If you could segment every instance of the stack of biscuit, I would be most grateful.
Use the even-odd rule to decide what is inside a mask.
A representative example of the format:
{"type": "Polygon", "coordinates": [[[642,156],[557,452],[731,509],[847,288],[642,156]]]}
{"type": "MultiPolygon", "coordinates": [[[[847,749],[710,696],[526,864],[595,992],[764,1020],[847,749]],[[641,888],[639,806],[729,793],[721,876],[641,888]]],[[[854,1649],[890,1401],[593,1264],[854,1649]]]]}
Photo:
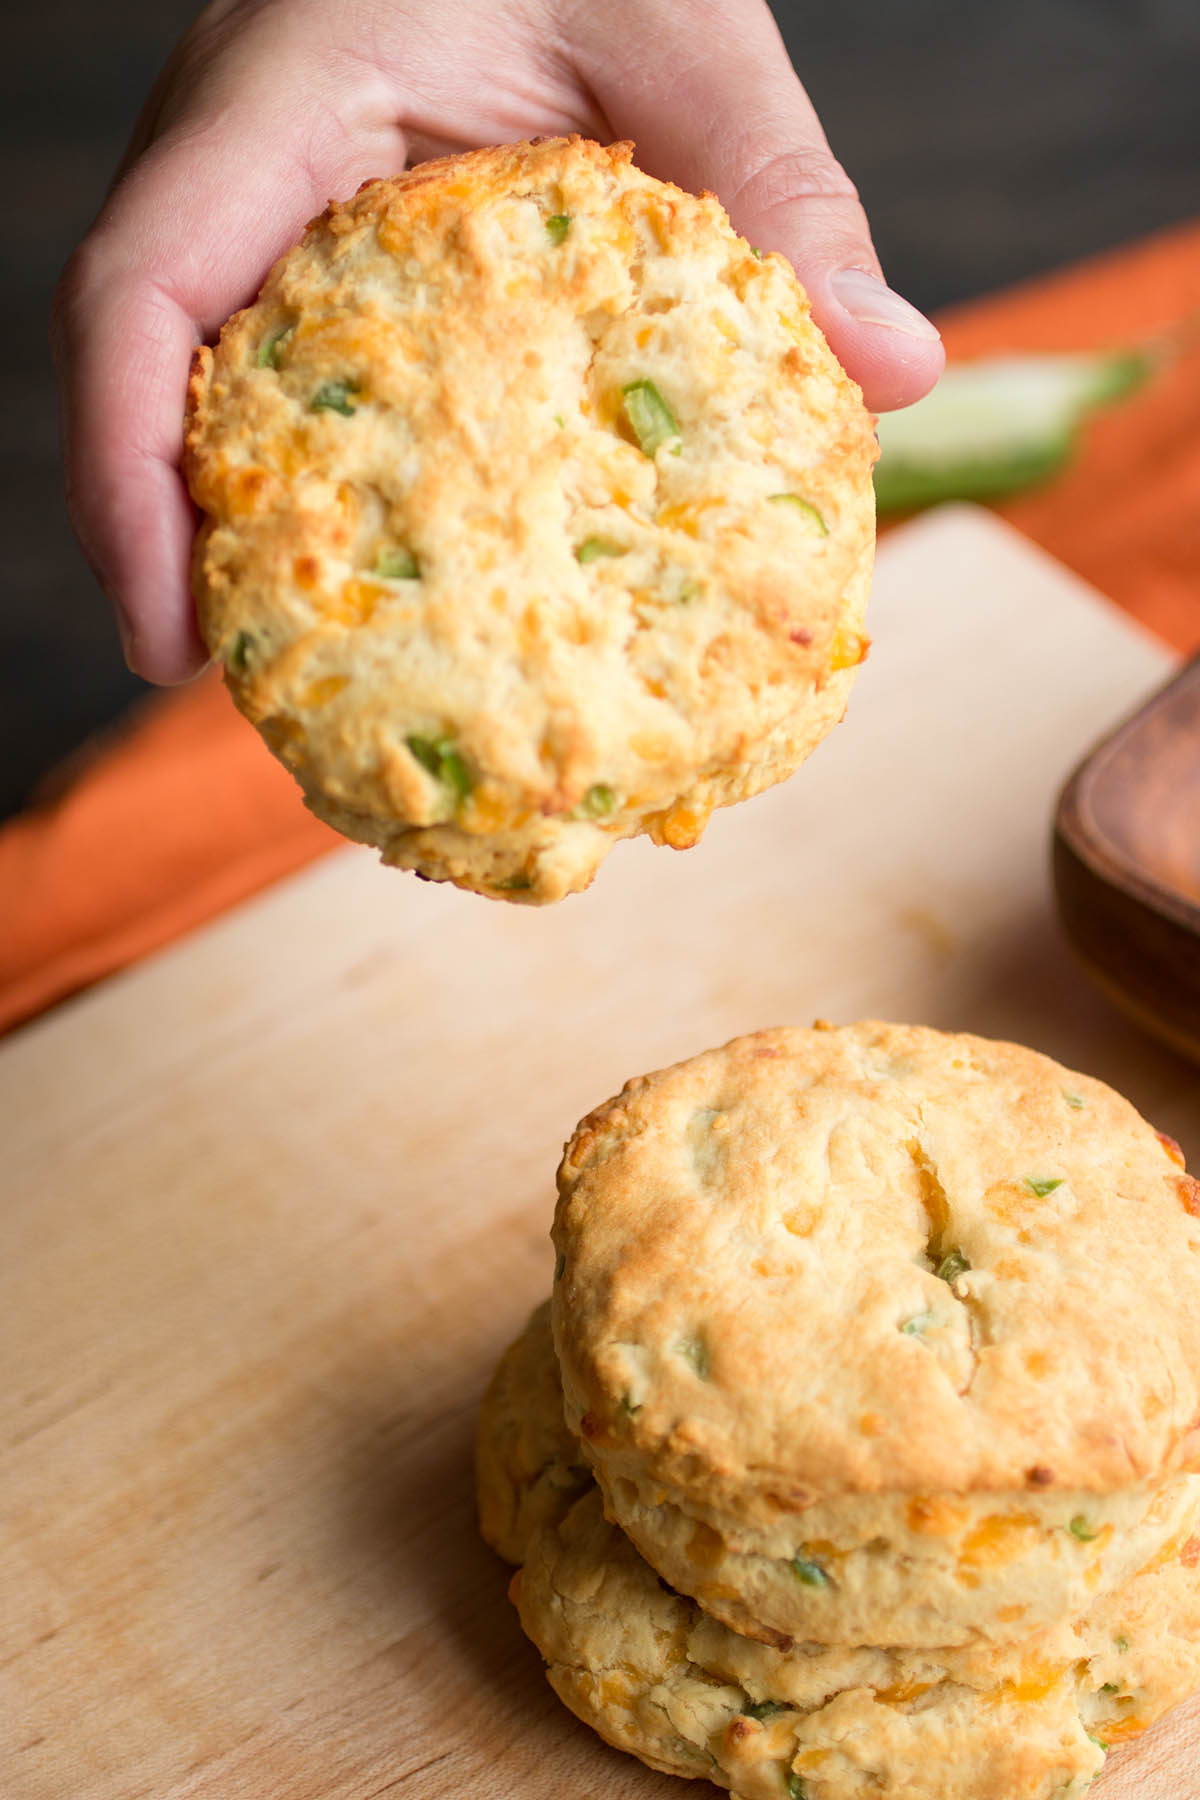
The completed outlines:
{"type": "Polygon", "coordinates": [[[1023,1047],[914,1027],[870,1024],[761,1032],[631,1084],[580,1124],[560,1165],[554,1294],[503,1358],[485,1402],[479,1434],[479,1510],[484,1538],[519,1568],[511,1592],[559,1697],[609,1742],[668,1772],[710,1779],[748,1800],[1068,1800],[1088,1787],[1106,1758],[1200,1684],[1200,1192],[1179,1152],[1114,1091],[1023,1047]]]}

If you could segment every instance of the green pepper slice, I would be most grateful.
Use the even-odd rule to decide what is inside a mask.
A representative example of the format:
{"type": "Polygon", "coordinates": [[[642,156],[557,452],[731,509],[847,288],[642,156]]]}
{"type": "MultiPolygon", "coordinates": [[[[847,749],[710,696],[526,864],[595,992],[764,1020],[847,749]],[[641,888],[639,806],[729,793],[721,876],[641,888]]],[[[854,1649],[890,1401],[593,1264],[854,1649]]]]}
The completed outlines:
{"type": "Polygon", "coordinates": [[[791,1567],[794,1575],[804,1585],[815,1588],[823,1588],[831,1585],[831,1579],[828,1573],[820,1563],[797,1554],[791,1560],[791,1567]]]}
{"type": "Polygon", "coordinates": [[[939,1263],[935,1271],[937,1277],[951,1284],[972,1267],[962,1249],[956,1246],[948,1251],[939,1263]]]}
{"type": "Polygon", "coordinates": [[[769,495],[768,499],[771,503],[788,505],[812,527],[814,535],[824,537],[829,535],[829,527],[823,515],[813,504],[797,494],[789,492],[782,492],[769,495]]]}
{"type": "Polygon", "coordinates": [[[380,548],[374,570],[375,574],[384,579],[410,580],[419,578],[421,572],[417,558],[411,550],[402,546],[380,548]]]}
{"type": "Polygon", "coordinates": [[[472,786],[471,776],[463,759],[455,747],[452,739],[445,737],[434,739],[413,735],[406,738],[406,746],[419,764],[432,776],[450,790],[456,801],[461,802],[470,793],[472,786]]]}
{"type": "Polygon", "coordinates": [[[576,558],[581,565],[587,565],[601,558],[618,557],[626,553],[625,547],[608,538],[596,536],[585,539],[577,548],[575,552],[576,558]]]}
{"type": "Polygon", "coordinates": [[[249,652],[253,648],[254,638],[245,631],[238,631],[226,656],[226,667],[241,675],[247,671],[249,652]]]}
{"type": "Polygon", "coordinates": [[[360,383],[349,378],[337,378],[322,384],[315,392],[309,402],[309,409],[314,412],[334,411],[346,417],[354,416],[356,409],[353,397],[359,393],[360,383]]]}
{"type": "Polygon", "coordinates": [[[622,397],[625,416],[643,453],[652,458],[660,447],[673,442],[677,444],[680,437],[679,426],[671,409],[653,382],[645,377],[629,383],[622,388],[622,397]]]}
{"type": "Polygon", "coordinates": [[[761,1702],[748,1701],[741,1709],[744,1715],[756,1720],[761,1721],[794,1709],[783,1703],[771,1700],[765,1700],[761,1702]]]}
{"type": "Polygon", "coordinates": [[[600,783],[589,787],[576,809],[576,816],[589,819],[599,819],[607,816],[613,812],[617,805],[618,797],[615,790],[606,784],[600,783]]]}
{"type": "Polygon", "coordinates": [[[282,353],[294,333],[295,326],[289,325],[278,328],[269,334],[260,345],[255,359],[257,367],[278,370],[282,353]]]}

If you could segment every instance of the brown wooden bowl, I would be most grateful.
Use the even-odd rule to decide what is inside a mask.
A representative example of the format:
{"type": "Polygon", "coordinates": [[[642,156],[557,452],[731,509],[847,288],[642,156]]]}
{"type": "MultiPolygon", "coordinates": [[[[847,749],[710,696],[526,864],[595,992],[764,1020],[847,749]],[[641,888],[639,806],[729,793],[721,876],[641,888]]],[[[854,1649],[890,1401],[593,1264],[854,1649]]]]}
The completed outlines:
{"type": "Polygon", "coordinates": [[[1198,657],[1092,751],[1065,785],[1057,808],[1053,854],[1055,887],[1061,918],[1072,945],[1096,980],[1143,1025],[1191,1057],[1200,1061],[1200,661],[1198,657]]]}

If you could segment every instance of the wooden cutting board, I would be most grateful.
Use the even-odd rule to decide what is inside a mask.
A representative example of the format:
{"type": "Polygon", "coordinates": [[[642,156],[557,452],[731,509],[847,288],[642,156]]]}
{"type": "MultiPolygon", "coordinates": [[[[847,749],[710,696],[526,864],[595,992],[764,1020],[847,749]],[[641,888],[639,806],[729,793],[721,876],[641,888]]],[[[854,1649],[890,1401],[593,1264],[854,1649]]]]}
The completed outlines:
{"type": "MultiPolygon", "coordinates": [[[[1162,677],[1170,659],[1122,616],[987,515],[956,508],[908,527],[882,546],[873,612],[875,648],[841,728],[791,784],[715,818],[700,849],[681,856],[643,844],[618,847],[590,893],[547,912],[506,907],[415,882],[349,850],[25,1031],[0,1049],[0,1446],[0,1793],[10,1800],[375,1800],[380,1795],[681,1798],[690,1790],[603,1747],[554,1701],[505,1599],[506,1571],[475,1539],[469,1484],[474,1409],[496,1355],[549,1285],[552,1175],[575,1119],[628,1077],[760,1025],[876,1014],[1018,1037],[1114,1082],[1200,1159],[1200,1074],[1141,1036],[1078,974],[1054,927],[1046,850],[1057,785],[1090,742],[1162,677]]],[[[1191,1800],[1200,1790],[1200,1704],[1115,1759],[1096,1800],[1191,1800]]]]}

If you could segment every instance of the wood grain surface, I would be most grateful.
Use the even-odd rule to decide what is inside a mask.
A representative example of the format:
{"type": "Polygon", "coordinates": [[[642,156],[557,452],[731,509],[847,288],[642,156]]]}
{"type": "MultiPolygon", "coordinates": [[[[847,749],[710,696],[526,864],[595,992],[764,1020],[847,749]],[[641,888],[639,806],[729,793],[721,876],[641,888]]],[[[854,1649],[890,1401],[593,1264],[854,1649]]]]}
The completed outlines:
{"type": "MultiPolygon", "coordinates": [[[[493,1361],[550,1281],[548,1231],[555,1160],[577,1116],[633,1074],[763,1024],[876,1014],[1019,1037],[1114,1082],[1200,1159],[1200,1074],[1127,1023],[1077,971],[1054,926],[1046,852],[1056,789],[1085,747],[1164,675],[1169,659],[1124,619],[996,523],[963,508],[912,525],[883,546],[872,622],[877,643],[843,726],[788,786],[714,819],[703,846],[681,857],[643,844],[619,847],[589,894],[545,912],[502,907],[381,870],[366,852],[346,851],[0,1047],[0,1358],[0,1794],[13,1800],[375,1800],[380,1795],[665,1800],[688,1790],[603,1747],[558,1706],[505,1598],[506,1572],[475,1538],[469,1479],[474,1410],[493,1361]]],[[[1200,1709],[1193,1705],[1114,1760],[1097,1800],[1195,1800],[1200,1709]]]]}

